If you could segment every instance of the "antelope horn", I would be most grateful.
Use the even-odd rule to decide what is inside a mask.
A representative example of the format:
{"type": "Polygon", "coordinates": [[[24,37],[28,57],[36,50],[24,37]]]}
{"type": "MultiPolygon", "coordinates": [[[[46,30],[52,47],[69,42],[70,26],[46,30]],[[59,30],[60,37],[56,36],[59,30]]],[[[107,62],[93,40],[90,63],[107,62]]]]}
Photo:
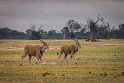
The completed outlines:
{"type": "Polygon", "coordinates": [[[76,40],[78,43],[80,42],[76,39],[76,40]]]}
{"type": "Polygon", "coordinates": [[[48,44],[44,41],[40,39],[41,42],[45,45],[46,45],[48,44]]]}
{"type": "Polygon", "coordinates": [[[77,43],[79,43],[77,39],[73,40],[77,43]]]}

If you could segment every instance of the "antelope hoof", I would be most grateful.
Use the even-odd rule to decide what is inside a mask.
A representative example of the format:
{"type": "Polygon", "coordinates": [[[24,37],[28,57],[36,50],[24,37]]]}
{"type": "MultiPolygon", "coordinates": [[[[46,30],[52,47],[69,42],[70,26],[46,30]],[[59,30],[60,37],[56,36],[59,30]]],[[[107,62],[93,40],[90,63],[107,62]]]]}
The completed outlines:
{"type": "Polygon", "coordinates": [[[35,64],[38,64],[38,62],[35,62],[35,64]]]}
{"type": "Polygon", "coordinates": [[[19,65],[22,66],[22,64],[19,65]]]}
{"type": "Polygon", "coordinates": [[[66,63],[69,64],[69,62],[66,63]]]}

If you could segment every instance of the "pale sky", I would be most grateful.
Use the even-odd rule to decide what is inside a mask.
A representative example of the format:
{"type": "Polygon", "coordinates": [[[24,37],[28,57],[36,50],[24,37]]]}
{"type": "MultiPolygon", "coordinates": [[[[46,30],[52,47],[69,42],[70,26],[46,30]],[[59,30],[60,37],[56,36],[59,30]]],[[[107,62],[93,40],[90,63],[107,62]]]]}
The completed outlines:
{"type": "Polygon", "coordinates": [[[66,23],[69,19],[73,19],[78,22],[84,24],[86,24],[86,20],[89,18],[94,18],[94,19],[99,15],[103,16],[107,22],[108,21],[110,23],[111,27],[115,26],[118,27],[118,25],[124,23],[124,0],[0,0],[0,28],[7,27],[21,31],[23,31],[23,32],[28,29],[29,29],[31,24],[35,24],[36,26],[40,26],[41,24],[44,26],[43,29],[47,30],[47,31],[52,29],[53,30],[61,30],[66,24],[66,23]]]}

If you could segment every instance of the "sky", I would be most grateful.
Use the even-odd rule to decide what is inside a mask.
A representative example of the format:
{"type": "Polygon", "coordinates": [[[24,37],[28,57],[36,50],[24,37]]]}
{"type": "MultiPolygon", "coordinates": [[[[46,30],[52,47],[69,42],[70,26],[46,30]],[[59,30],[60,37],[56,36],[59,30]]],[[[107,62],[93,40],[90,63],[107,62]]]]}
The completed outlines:
{"type": "Polygon", "coordinates": [[[36,30],[38,29],[40,25],[44,26],[42,28],[48,31],[49,30],[56,30],[58,31],[62,29],[66,24],[69,19],[73,19],[79,23],[84,24],[86,24],[87,19],[90,18],[96,19],[97,16],[100,15],[105,18],[105,21],[110,23],[110,26],[113,27],[118,27],[118,25],[124,23],[124,0],[0,0],[0,28],[7,27],[24,32],[28,29],[30,28],[31,24],[35,24],[36,26],[36,30]]]}

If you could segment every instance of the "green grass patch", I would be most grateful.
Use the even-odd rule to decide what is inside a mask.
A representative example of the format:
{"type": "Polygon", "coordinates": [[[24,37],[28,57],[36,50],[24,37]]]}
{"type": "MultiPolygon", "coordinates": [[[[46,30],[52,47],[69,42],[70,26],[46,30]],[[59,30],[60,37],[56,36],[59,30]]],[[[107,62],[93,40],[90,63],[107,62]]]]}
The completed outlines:
{"type": "Polygon", "coordinates": [[[112,48],[92,48],[84,49],[78,50],[80,51],[76,54],[83,54],[81,55],[86,54],[91,54],[100,55],[105,54],[110,55],[108,54],[113,55],[120,54],[124,54],[124,48],[120,48],[116,47],[114,48],[110,47],[112,48]]]}
{"type": "Polygon", "coordinates": [[[67,45],[70,44],[74,44],[74,41],[70,40],[44,40],[50,44],[49,47],[51,48],[45,52],[43,58],[43,62],[40,64],[34,64],[36,60],[36,57],[33,58],[33,65],[30,65],[28,61],[28,57],[26,57],[23,61],[23,63],[21,67],[20,64],[20,60],[21,56],[23,53],[23,47],[28,44],[33,45],[41,45],[41,42],[38,40],[0,40],[0,83],[123,83],[124,81],[123,77],[124,67],[124,40],[104,40],[100,42],[86,42],[82,40],[79,40],[82,46],[82,50],[81,48],[75,55],[76,58],[78,62],[78,64],[74,64],[74,60],[70,60],[70,59],[69,55],[67,58],[70,62],[70,64],[66,64],[66,62],[63,57],[59,60],[58,59],[57,52],[59,52],[58,48],[65,44],[67,45]],[[45,62],[50,63],[48,64],[41,64],[45,62]],[[51,62],[56,62],[56,64],[51,64],[51,62]]]}
{"type": "Polygon", "coordinates": [[[3,55],[18,55],[23,54],[23,50],[0,50],[0,56],[3,55]]]}

